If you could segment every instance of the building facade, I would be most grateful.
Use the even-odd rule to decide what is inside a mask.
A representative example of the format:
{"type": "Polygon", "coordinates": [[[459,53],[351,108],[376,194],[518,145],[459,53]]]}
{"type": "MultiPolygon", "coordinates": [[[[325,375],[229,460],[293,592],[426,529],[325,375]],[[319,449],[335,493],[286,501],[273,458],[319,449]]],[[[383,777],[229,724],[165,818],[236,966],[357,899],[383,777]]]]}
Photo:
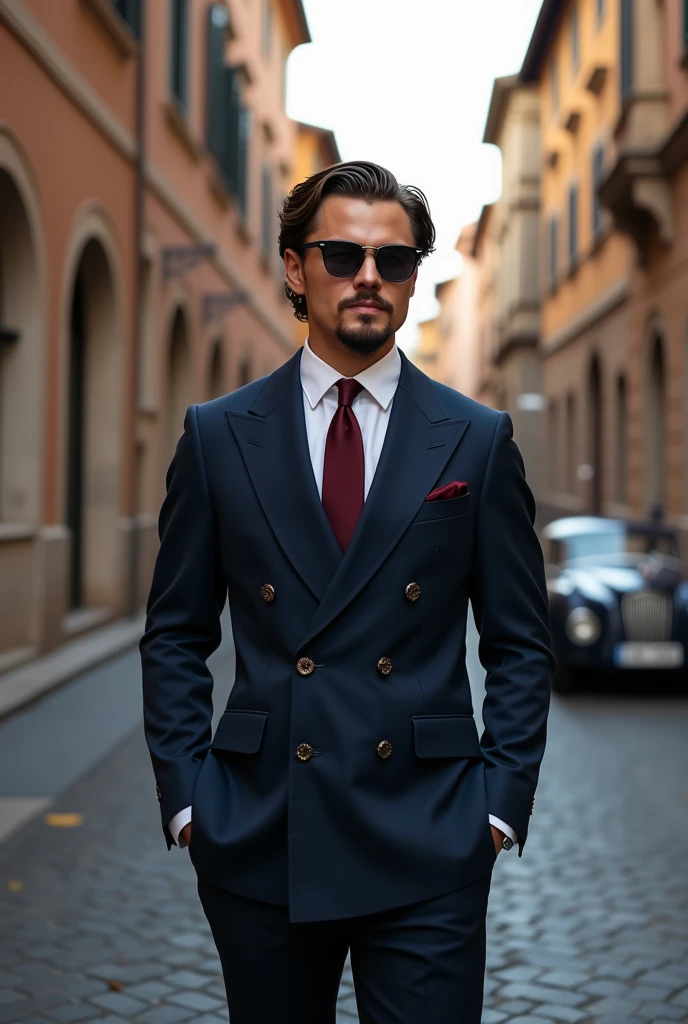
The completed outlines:
{"type": "Polygon", "coordinates": [[[633,260],[632,247],[600,203],[598,189],[614,147],[614,132],[621,110],[618,57],[621,28],[620,0],[547,0],[543,5],[521,72],[520,81],[537,87],[540,99],[542,180],[541,193],[541,348],[547,411],[547,451],[542,499],[545,518],[571,513],[627,514],[626,471],[621,472],[612,454],[625,446],[625,431],[610,399],[615,392],[625,400],[628,385],[629,353],[628,299],[633,260]]]}
{"type": "Polygon", "coordinates": [[[519,81],[538,88],[542,123],[542,216],[541,231],[542,355],[547,403],[546,516],[585,512],[630,518],[663,517],[688,536],[687,418],[688,414],[688,6],[678,0],[544,0],[519,81]]]}
{"type": "Polygon", "coordinates": [[[285,61],[292,48],[310,39],[300,0],[255,0],[251,3],[195,0],[0,0],[0,569],[0,668],[12,666],[97,624],[142,607],[157,546],[157,515],[164,492],[165,472],[182,429],[186,406],[217,396],[278,367],[294,349],[291,307],[283,296],[281,263],[277,251],[277,208],[292,176],[297,129],[284,112],[285,61]]]}
{"type": "MultiPolygon", "coordinates": [[[[514,434],[523,455],[531,487],[539,499],[541,492],[543,394],[540,337],[540,195],[541,173],[540,144],[540,103],[537,87],[519,84],[517,75],[495,79],[483,140],[498,147],[502,156],[502,184],[500,197],[483,215],[490,218],[479,234],[490,236],[494,266],[489,274],[492,308],[485,308],[485,315],[492,319],[492,323],[481,323],[483,338],[483,396],[498,408],[508,411],[514,424],[514,434]]],[[[487,270],[484,259],[479,261],[483,279],[487,270]]]]}
{"type": "Polygon", "coordinates": [[[614,131],[614,142],[600,191],[602,201],[610,210],[615,226],[628,239],[633,251],[628,304],[628,375],[623,393],[613,392],[616,401],[615,420],[626,419],[625,442],[612,448],[614,458],[625,463],[624,500],[635,515],[662,514],[688,538],[688,194],[688,4],[675,0],[667,0],[662,4],[647,4],[622,2],[622,29],[617,60],[619,67],[620,110],[614,131]]]}

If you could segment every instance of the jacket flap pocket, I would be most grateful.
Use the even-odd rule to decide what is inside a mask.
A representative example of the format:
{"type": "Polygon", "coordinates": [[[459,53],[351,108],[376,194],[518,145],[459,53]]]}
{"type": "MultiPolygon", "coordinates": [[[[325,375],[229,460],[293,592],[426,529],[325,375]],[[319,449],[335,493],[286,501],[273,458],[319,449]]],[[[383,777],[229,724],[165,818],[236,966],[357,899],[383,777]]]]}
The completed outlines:
{"type": "Polygon", "coordinates": [[[415,755],[420,758],[425,758],[482,757],[475,719],[470,715],[425,715],[413,717],[415,755]]]}
{"type": "Polygon", "coordinates": [[[211,749],[247,754],[256,754],[260,748],[266,721],[268,716],[265,712],[242,710],[231,710],[225,712],[220,719],[211,744],[211,749]]]}

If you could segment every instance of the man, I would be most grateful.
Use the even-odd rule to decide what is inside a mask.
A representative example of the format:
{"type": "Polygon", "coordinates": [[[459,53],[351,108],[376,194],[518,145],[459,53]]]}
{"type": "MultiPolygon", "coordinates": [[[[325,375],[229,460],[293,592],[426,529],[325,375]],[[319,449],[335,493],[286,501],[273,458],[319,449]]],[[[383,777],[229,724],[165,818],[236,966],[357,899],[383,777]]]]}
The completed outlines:
{"type": "Polygon", "coordinates": [[[142,653],[146,728],[168,846],[188,843],[203,906],[221,957],[232,1024],[333,1024],[339,979],[349,950],[361,1024],[478,1024],[481,1016],[485,955],[485,919],[491,872],[499,849],[525,844],[545,738],[551,663],[543,561],[533,527],[534,507],[507,414],[493,411],[426,377],[395,347],[422,260],[432,249],[435,233],[424,196],[375,164],[336,164],[298,185],[283,203],[280,243],[287,295],[310,330],[305,347],[272,375],[214,401],[190,408],[170,470],[142,653]],[[221,641],[220,614],[228,594],[236,653],[236,678],[226,711],[211,738],[211,677],[205,662],[221,641]],[[465,663],[466,620],[470,599],[480,633],[480,657],[487,673],[483,736],[477,736],[465,663]]]}

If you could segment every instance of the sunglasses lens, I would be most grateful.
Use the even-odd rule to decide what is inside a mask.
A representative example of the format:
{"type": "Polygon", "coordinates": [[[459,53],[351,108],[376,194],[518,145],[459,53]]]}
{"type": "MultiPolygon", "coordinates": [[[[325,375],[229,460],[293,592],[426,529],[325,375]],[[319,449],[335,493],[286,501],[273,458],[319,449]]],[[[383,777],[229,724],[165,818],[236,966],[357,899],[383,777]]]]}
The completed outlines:
{"type": "Polygon", "coordinates": [[[415,270],[417,263],[417,255],[411,247],[390,245],[381,249],[378,254],[378,267],[380,274],[384,280],[394,283],[400,283],[409,279],[415,270]]]}
{"type": "Polygon", "coordinates": [[[343,278],[355,275],[362,264],[363,258],[363,249],[354,243],[338,242],[332,242],[325,245],[322,250],[325,268],[330,275],[343,278]]]}

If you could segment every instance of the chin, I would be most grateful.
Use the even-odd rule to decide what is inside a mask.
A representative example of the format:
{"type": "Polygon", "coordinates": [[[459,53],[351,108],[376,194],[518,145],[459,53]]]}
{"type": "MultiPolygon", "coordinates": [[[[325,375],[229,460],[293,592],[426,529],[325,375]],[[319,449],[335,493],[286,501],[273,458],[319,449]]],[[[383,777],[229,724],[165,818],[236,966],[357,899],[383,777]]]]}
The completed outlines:
{"type": "Polygon", "coordinates": [[[341,323],[338,324],[335,333],[340,342],[352,351],[360,355],[370,355],[379,350],[389,339],[393,335],[392,327],[389,321],[384,327],[375,325],[375,316],[359,315],[357,325],[347,326],[341,323]]]}

